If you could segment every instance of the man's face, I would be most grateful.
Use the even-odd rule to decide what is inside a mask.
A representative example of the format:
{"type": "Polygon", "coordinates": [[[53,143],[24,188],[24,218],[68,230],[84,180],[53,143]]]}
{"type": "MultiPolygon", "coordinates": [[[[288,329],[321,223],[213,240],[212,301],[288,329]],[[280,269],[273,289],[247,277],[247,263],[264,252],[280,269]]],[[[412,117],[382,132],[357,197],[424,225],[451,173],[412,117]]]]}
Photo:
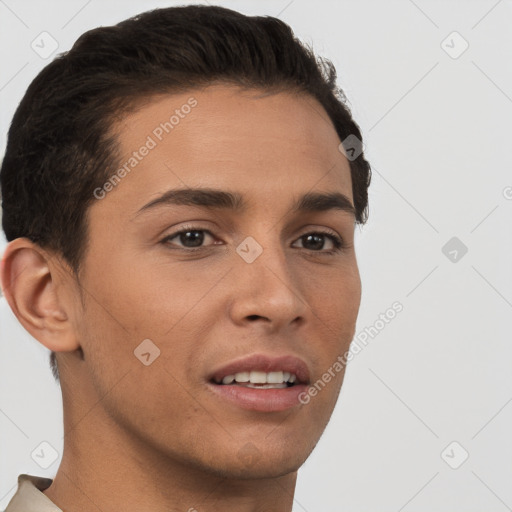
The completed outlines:
{"type": "MultiPolygon", "coordinates": [[[[344,377],[342,370],[305,406],[298,401],[298,394],[319,379],[348,348],[354,333],[360,298],[360,282],[353,244],[354,214],[341,208],[295,210],[296,203],[306,194],[343,194],[353,203],[349,163],[338,149],[340,141],[326,113],[314,98],[283,93],[272,95],[226,86],[211,86],[206,89],[158,97],[116,124],[123,164],[138,151],[129,173],[88,209],[89,242],[81,277],[85,306],[84,310],[76,293],[74,323],[85,358],[69,360],[80,387],[68,391],[93,405],[103,417],[148,450],[178,462],[225,476],[271,477],[297,470],[314,448],[331,415],[344,377]],[[216,205],[192,205],[161,201],[145,207],[170,190],[200,188],[239,194],[245,206],[237,209],[216,205]],[[280,381],[276,386],[215,382],[252,371],[253,380],[263,377],[280,381]],[[280,383],[288,374],[297,373],[294,385],[280,383]],[[161,127],[178,110],[171,129],[161,127]],[[343,241],[338,251],[331,235],[343,241]]],[[[76,420],[85,414],[76,410],[76,420]]]]}

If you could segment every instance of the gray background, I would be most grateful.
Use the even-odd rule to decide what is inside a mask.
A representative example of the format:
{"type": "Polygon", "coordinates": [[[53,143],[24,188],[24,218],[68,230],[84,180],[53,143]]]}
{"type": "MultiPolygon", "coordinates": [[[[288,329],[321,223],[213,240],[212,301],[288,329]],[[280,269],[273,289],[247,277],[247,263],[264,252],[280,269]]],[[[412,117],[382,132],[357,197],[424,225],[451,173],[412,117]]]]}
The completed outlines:
{"type": "MultiPolygon", "coordinates": [[[[363,283],[363,297],[357,332],[362,333],[398,300],[404,310],[376,334],[350,363],[338,405],[323,438],[299,474],[294,511],[358,511],[499,512],[512,509],[512,374],[511,370],[512,256],[512,180],[510,146],[512,107],[512,3],[506,0],[466,1],[273,1],[217,2],[248,14],[276,15],[291,25],[298,36],[334,62],[357,121],[362,127],[368,157],[373,166],[369,223],[357,232],[357,251],[363,283]],[[451,238],[458,237],[453,246],[442,249],[451,238]],[[461,243],[469,250],[463,256],[461,243]]],[[[30,456],[46,440],[61,454],[63,434],[60,389],[54,382],[47,363],[48,352],[18,325],[4,300],[0,298],[0,509],[5,508],[15,489],[19,472],[54,477],[60,458],[43,470],[30,456]]],[[[179,4],[168,1],[28,1],[0,0],[0,146],[3,153],[10,119],[27,86],[46,62],[30,45],[45,30],[59,43],[57,52],[67,50],[82,32],[99,25],[108,25],[150,8],[179,4]]],[[[6,245],[1,238],[0,253],[6,245]]]]}

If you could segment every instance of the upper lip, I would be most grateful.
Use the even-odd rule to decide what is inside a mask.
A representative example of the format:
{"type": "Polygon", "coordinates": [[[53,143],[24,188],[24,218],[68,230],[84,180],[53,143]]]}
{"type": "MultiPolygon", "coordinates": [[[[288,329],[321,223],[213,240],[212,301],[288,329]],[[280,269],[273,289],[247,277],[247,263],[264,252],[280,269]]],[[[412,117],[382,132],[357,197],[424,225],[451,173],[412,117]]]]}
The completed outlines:
{"type": "Polygon", "coordinates": [[[232,361],[216,370],[211,375],[209,379],[219,383],[225,376],[248,371],[261,371],[266,372],[279,371],[288,372],[296,375],[298,384],[305,384],[309,383],[309,369],[305,362],[301,359],[293,355],[271,356],[263,354],[255,354],[232,361]]]}

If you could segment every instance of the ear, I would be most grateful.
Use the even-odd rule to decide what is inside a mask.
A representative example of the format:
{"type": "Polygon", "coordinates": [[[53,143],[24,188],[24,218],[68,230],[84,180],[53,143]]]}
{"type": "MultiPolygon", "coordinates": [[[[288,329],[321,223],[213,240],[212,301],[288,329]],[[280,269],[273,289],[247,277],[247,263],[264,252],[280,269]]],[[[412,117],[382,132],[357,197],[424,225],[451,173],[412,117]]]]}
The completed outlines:
{"type": "Polygon", "coordinates": [[[18,238],[9,243],[4,253],[0,268],[2,289],[8,303],[18,320],[31,335],[51,351],[72,351],[80,348],[70,317],[73,305],[65,299],[71,295],[64,293],[64,283],[61,273],[57,273],[58,263],[43,249],[26,238],[18,238]]]}

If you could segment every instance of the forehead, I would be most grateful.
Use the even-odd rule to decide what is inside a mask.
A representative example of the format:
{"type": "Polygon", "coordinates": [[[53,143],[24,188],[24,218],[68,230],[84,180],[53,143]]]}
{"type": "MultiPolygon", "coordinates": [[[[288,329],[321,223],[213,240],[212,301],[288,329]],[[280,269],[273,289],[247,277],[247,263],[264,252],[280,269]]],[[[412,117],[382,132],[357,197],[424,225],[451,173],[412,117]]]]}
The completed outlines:
{"type": "Polygon", "coordinates": [[[323,107],[311,96],[285,92],[271,94],[260,90],[243,90],[235,86],[217,85],[182,93],[155,97],[145,101],[137,110],[127,115],[113,127],[120,145],[120,168],[124,167],[123,177],[108,196],[109,200],[127,200],[136,206],[167,189],[179,186],[224,188],[255,196],[254,200],[267,198],[277,190],[294,195],[302,194],[310,189],[337,190],[352,198],[349,162],[338,149],[340,142],[333,125],[323,107]]]}

